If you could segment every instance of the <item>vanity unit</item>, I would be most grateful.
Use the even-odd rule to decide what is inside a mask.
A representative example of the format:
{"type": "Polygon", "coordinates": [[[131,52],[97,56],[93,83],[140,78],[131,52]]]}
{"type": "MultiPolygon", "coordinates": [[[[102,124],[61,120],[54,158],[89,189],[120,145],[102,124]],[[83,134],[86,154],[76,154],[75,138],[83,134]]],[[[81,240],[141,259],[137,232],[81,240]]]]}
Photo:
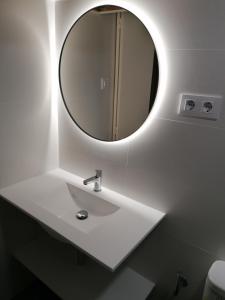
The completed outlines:
{"type": "Polygon", "coordinates": [[[93,191],[93,187],[83,185],[83,179],[60,169],[56,169],[46,174],[32,178],[0,190],[0,195],[12,204],[21,209],[35,219],[49,228],[111,270],[114,271],[124,260],[141,242],[155,227],[164,218],[164,213],[142,204],[134,200],[103,187],[102,191],[97,193],[93,191]],[[83,220],[77,219],[77,214],[80,210],[84,210],[88,212],[88,218],[83,220]]]}
{"type": "Polygon", "coordinates": [[[82,178],[61,169],[56,169],[45,174],[18,183],[0,190],[0,195],[8,202],[21,210],[39,223],[46,233],[21,245],[12,251],[12,255],[63,299],[70,300],[75,298],[90,300],[95,299],[102,300],[119,299],[128,300],[145,299],[154,288],[154,284],[129,268],[117,268],[128,256],[160,222],[164,218],[165,214],[106,188],[103,186],[101,192],[95,192],[92,185],[85,186],[82,178]],[[83,266],[82,260],[85,254],[94,259],[88,259],[83,266]],[[87,212],[87,218],[80,218],[79,213],[83,211],[87,212]],[[81,255],[81,259],[76,255],[81,255]]]}

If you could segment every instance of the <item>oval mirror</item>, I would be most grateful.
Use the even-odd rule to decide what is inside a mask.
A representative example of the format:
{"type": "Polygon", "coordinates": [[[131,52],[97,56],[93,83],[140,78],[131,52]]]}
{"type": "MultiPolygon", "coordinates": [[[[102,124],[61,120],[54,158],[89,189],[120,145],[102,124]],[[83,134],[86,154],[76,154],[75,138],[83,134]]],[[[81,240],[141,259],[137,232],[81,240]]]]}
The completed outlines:
{"type": "Polygon", "coordinates": [[[62,96],[67,110],[74,122],[87,134],[97,139],[107,141],[116,141],[127,137],[136,131],[144,122],[148,116],[153,106],[157,92],[159,75],[157,54],[153,41],[148,31],[141,21],[132,13],[118,6],[105,5],[97,7],[87,12],[75,22],[67,35],[61,52],[59,70],[59,77],[62,96]]]}

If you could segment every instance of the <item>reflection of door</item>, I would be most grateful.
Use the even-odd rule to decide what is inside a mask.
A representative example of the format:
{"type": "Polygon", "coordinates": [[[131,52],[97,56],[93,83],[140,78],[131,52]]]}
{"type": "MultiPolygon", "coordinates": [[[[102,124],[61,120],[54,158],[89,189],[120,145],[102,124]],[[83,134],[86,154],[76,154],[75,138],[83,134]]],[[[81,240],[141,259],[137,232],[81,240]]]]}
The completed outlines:
{"type": "Polygon", "coordinates": [[[68,39],[64,50],[63,63],[61,70],[61,78],[63,79],[64,95],[67,100],[67,104],[75,120],[82,129],[94,137],[104,140],[112,140],[113,114],[114,69],[115,63],[115,44],[116,14],[101,14],[94,12],[85,15],[79,20],[74,28],[71,32],[68,39]]]}
{"type": "Polygon", "coordinates": [[[128,12],[117,13],[117,39],[116,68],[118,68],[116,75],[114,101],[114,119],[113,134],[114,140],[121,139],[128,136],[139,128],[147,117],[149,112],[149,105],[151,89],[151,85],[153,65],[155,49],[154,44],[148,32],[141,22],[133,15],[128,12]]]}
{"type": "Polygon", "coordinates": [[[85,51],[82,52],[83,57],[81,61],[82,63],[82,69],[78,76],[83,76],[83,82],[89,83],[84,88],[83,96],[86,95],[87,105],[85,108],[85,113],[89,112],[88,120],[84,117],[85,125],[93,136],[103,140],[112,140],[113,114],[113,94],[114,88],[115,42],[116,14],[100,14],[95,12],[88,15],[81,25],[82,31],[81,39],[88,40],[85,51]],[[85,27],[87,32],[84,32],[85,27]]]}

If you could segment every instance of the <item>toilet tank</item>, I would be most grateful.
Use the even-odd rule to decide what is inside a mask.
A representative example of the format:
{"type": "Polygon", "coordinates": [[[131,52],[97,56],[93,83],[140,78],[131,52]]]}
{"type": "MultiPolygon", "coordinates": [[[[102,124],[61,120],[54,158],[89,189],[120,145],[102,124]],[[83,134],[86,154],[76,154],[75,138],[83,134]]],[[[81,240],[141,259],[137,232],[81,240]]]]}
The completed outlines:
{"type": "Polygon", "coordinates": [[[225,262],[223,261],[215,261],[209,270],[205,286],[202,300],[225,300],[225,262]]]}

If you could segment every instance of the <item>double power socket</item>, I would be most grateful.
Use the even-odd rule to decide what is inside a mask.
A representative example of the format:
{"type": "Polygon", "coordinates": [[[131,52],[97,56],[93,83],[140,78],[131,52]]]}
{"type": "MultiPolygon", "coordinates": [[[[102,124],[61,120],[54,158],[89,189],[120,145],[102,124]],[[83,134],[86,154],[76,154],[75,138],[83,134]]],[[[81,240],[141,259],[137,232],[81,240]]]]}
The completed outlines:
{"type": "Polygon", "coordinates": [[[194,95],[182,94],[181,97],[180,105],[179,110],[179,114],[186,117],[199,118],[213,120],[218,120],[220,115],[222,105],[222,101],[221,97],[215,96],[194,95]]]}

